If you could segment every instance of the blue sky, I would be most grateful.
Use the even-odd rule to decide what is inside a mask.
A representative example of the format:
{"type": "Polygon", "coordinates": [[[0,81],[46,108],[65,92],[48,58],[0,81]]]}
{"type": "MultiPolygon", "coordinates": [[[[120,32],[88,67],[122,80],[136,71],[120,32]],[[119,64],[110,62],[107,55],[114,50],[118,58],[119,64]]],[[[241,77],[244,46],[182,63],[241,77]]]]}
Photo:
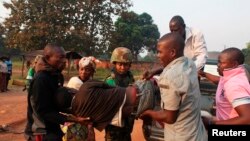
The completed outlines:
{"type": "MultiPolygon", "coordinates": [[[[237,47],[241,49],[246,47],[246,43],[250,41],[250,0],[132,0],[133,4],[132,10],[139,14],[145,12],[151,15],[155,23],[158,27],[161,34],[161,36],[169,32],[168,24],[170,19],[175,15],[181,15],[184,19],[187,26],[198,28],[204,33],[205,38],[207,45],[208,51],[220,51],[224,49],[224,47],[237,47]]],[[[0,5],[0,21],[4,20],[1,17],[4,17],[8,15],[6,10],[2,6],[2,1],[5,0],[0,0],[1,4],[0,5]]]]}

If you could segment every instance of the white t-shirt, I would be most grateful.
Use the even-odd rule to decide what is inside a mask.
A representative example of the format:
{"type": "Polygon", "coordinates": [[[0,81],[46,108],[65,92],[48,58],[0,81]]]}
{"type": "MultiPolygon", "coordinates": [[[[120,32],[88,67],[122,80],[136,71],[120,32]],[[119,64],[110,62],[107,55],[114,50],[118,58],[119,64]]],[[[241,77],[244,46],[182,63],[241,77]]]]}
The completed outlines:
{"type": "Polygon", "coordinates": [[[69,81],[67,85],[67,87],[77,89],[75,90],[79,90],[81,86],[83,83],[81,79],[77,76],[73,77],[69,80],[69,81]]]}

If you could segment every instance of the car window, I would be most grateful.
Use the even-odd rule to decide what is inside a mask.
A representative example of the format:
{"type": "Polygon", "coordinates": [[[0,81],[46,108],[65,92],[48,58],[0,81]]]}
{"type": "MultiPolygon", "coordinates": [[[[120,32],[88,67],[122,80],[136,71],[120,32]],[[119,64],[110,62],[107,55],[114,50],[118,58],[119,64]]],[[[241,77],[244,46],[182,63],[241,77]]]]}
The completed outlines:
{"type": "Polygon", "coordinates": [[[206,63],[204,68],[204,72],[205,72],[215,75],[219,76],[218,72],[217,71],[217,63],[218,61],[214,59],[208,59],[206,63]]]}

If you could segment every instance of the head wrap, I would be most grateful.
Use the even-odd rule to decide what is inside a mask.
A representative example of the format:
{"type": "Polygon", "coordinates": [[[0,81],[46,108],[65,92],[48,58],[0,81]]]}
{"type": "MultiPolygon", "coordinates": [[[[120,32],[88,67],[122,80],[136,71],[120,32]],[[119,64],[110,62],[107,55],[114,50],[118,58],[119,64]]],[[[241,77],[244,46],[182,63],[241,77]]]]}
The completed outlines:
{"type": "Polygon", "coordinates": [[[79,67],[85,67],[90,65],[95,71],[96,67],[96,63],[100,63],[101,61],[92,56],[88,56],[90,57],[85,57],[81,58],[81,60],[79,62],[79,67]]]}
{"type": "Polygon", "coordinates": [[[44,56],[42,55],[37,55],[34,60],[34,64],[36,64],[39,60],[40,59],[44,56]]]}

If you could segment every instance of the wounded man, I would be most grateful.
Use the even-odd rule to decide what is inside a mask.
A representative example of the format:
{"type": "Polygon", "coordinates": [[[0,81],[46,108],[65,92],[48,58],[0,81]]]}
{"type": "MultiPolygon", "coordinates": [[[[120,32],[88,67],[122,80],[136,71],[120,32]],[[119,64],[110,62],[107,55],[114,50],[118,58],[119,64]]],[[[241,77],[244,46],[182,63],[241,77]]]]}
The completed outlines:
{"type": "Polygon", "coordinates": [[[93,123],[93,126],[100,131],[104,129],[106,125],[110,124],[110,123],[118,126],[122,126],[121,119],[126,116],[130,115],[133,110],[136,100],[137,91],[135,86],[130,86],[126,88],[117,87],[113,87],[106,84],[104,82],[91,80],[92,81],[85,82],[76,93],[73,95],[69,93],[67,88],[64,87],[59,89],[56,96],[57,105],[60,110],[63,111],[66,109],[70,108],[70,111],[73,115],[83,117],[89,117],[93,123]]]}
{"type": "Polygon", "coordinates": [[[144,83],[146,87],[142,87],[138,85],[129,86],[125,88],[120,87],[116,87],[110,86],[103,82],[94,80],[90,80],[83,83],[79,90],[74,94],[71,93],[69,88],[63,87],[58,89],[55,99],[57,107],[63,112],[67,110],[70,113],[78,117],[89,117],[91,123],[97,130],[101,131],[109,124],[116,126],[123,127],[123,121],[122,119],[134,113],[137,115],[141,113],[145,110],[153,108],[152,102],[154,98],[154,90],[147,86],[153,86],[152,82],[148,81],[144,83]],[[151,93],[147,92],[151,91],[151,93]]]}

